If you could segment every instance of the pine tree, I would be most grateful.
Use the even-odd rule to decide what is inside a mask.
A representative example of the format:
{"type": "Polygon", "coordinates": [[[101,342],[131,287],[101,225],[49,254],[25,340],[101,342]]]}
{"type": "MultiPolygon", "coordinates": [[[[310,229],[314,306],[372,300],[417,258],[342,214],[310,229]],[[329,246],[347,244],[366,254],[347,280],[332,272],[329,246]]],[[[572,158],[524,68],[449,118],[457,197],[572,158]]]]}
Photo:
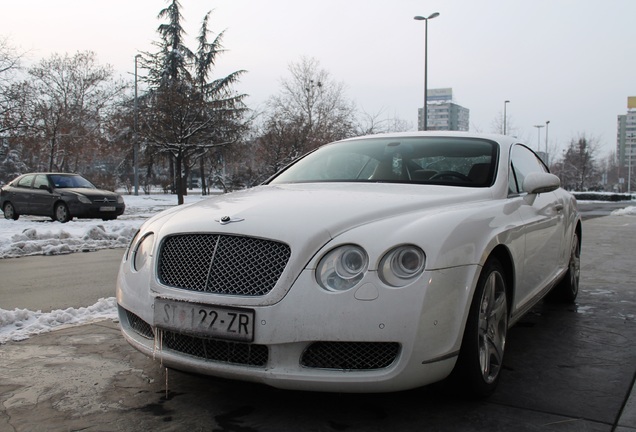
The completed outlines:
{"type": "Polygon", "coordinates": [[[178,203],[182,205],[187,174],[193,164],[207,155],[210,149],[230,144],[237,141],[244,127],[243,115],[246,110],[243,101],[246,95],[236,94],[232,88],[244,71],[238,71],[214,81],[210,78],[218,56],[222,51],[221,41],[223,33],[219,34],[212,42],[208,42],[210,11],[205,15],[198,38],[198,48],[195,53],[184,44],[185,31],[182,26],[181,6],[178,0],[172,0],[167,8],[161,10],[158,18],[166,18],[168,22],[159,26],[158,31],[162,40],[155,44],[159,49],[156,53],[143,53],[142,66],[148,70],[147,78],[148,92],[142,99],[140,115],[142,129],[141,133],[158,152],[169,155],[174,164],[174,187],[178,196],[178,203]]]}

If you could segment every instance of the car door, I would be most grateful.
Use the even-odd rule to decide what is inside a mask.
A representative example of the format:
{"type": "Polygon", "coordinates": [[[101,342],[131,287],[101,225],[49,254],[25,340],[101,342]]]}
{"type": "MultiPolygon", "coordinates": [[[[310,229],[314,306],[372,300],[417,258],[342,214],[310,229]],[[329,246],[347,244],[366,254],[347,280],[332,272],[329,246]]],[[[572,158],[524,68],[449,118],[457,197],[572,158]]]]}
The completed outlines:
{"type": "Polygon", "coordinates": [[[12,189],[9,195],[9,199],[12,203],[16,212],[19,214],[29,214],[29,208],[32,190],[32,185],[35,175],[31,174],[27,174],[18,180],[18,181],[12,189]]]}
{"type": "Polygon", "coordinates": [[[511,196],[515,196],[520,202],[518,210],[522,223],[521,228],[525,239],[524,258],[521,274],[517,274],[517,288],[515,298],[516,308],[522,308],[537,295],[558,275],[562,234],[564,228],[563,207],[554,192],[546,192],[538,194],[528,194],[523,191],[523,181],[530,172],[548,172],[547,168],[534,152],[521,144],[513,146],[511,153],[510,178],[511,196]]]}
{"type": "Polygon", "coordinates": [[[33,185],[29,212],[34,215],[53,216],[53,205],[54,199],[48,179],[48,177],[44,174],[38,174],[35,178],[33,185]]]}

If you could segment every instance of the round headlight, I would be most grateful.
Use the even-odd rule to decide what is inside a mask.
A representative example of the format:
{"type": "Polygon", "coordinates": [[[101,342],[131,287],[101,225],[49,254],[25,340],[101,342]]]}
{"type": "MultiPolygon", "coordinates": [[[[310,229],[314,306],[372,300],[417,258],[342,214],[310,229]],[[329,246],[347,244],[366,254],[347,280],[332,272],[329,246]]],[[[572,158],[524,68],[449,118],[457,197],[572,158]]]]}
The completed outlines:
{"type": "Polygon", "coordinates": [[[138,237],[141,231],[138,229],[133,236],[125,251],[123,260],[126,261],[129,259],[132,249],[135,245],[138,237]]]}
{"type": "Polygon", "coordinates": [[[133,252],[132,263],[135,271],[139,271],[146,263],[151,255],[152,248],[154,243],[154,233],[149,233],[144,236],[137,244],[133,252]]]}
{"type": "Polygon", "coordinates": [[[355,286],[363,277],[368,267],[368,257],[365,251],[361,247],[353,245],[345,245],[332,250],[321,259],[316,270],[316,277],[319,284],[325,289],[331,291],[342,291],[347,290],[355,286]]]}
{"type": "Polygon", "coordinates": [[[391,250],[384,256],[380,262],[379,273],[381,280],[389,285],[396,287],[405,286],[417,277],[423,272],[425,264],[425,254],[421,249],[413,245],[403,245],[391,250]]]}
{"type": "Polygon", "coordinates": [[[358,248],[351,248],[344,251],[336,261],[335,264],[335,270],[338,276],[344,279],[351,279],[356,277],[363,271],[364,271],[367,264],[367,260],[366,255],[362,249],[358,248]]]}

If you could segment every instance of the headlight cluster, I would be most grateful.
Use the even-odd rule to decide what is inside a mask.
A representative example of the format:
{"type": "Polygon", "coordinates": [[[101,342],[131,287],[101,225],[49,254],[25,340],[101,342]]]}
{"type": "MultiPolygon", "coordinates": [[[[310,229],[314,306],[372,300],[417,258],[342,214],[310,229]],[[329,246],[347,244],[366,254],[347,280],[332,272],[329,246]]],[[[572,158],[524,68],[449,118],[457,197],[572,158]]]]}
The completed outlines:
{"type": "Polygon", "coordinates": [[[135,271],[139,271],[147,262],[151,254],[154,243],[154,233],[147,233],[136,243],[138,244],[131,246],[134,248],[132,252],[132,266],[135,271]]]}
{"type": "Polygon", "coordinates": [[[368,257],[365,251],[361,247],[353,245],[346,245],[332,250],[323,257],[318,265],[316,272],[319,284],[324,288],[331,291],[343,291],[351,288],[357,284],[362,278],[368,267],[368,257]]]}
{"type": "Polygon", "coordinates": [[[425,256],[423,251],[417,247],[412,245],[404,245],[390,251],[381,259],[378,270],[379,276],[386,284],[396,287],[405,286],[422,273],[425,263],[425,256]]]}
{"type": "Polygon", "coordinates": [[[117,198],[117,203],[122,204],[124,203],[124,199],[122,195],[118,195],[117,198]]]}
{"type": "Polygon", "coordinates": [[[83,195],[77,195],[78,201],[84,204],[92,204],[92,201],[87,197],[83,195]]]}
{"type": "MultiPolygon", "coordinates": [[[[331,291],[345,291],[355,286],[361,281],[368,269],[369,259],[365,250],[358,245],[344,245],[329,251],[320,261],[316,269],[316,277],[319,284],[325,289],[331,291]]],[[[381,258],[378,268],[378,274],[381,280],[388,285],[395,287],[401,287],[410,283],[423,272],[425,265],[425,253],[415,245],[403,245],[390,250],[381,258]]]]}

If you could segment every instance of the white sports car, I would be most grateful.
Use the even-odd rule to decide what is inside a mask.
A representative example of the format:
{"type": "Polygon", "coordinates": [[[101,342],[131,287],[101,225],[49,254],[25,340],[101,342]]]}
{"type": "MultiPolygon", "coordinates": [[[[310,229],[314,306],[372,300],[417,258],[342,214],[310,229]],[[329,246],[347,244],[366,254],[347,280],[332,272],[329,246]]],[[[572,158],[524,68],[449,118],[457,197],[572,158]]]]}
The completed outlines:
{"type": "Polygon", "coordinates": [[[577,296],[580,262],[581,222],[574,197],[560,188],[560,181],[530,149],[509,136],[420,132],[369,136],[332,143],[307,154],[258,187],[167,210],[144,223],[125,254],[116,285],[122,334],[133,347],[173,368],[234,379],[254,381],[289,389],[348,392],[387,392],[423,386],[449,377],[474,395],[489,395],[495,388],[502,369],[508,328],[550,291],[553,297],[572,302],[577,296]]]}

